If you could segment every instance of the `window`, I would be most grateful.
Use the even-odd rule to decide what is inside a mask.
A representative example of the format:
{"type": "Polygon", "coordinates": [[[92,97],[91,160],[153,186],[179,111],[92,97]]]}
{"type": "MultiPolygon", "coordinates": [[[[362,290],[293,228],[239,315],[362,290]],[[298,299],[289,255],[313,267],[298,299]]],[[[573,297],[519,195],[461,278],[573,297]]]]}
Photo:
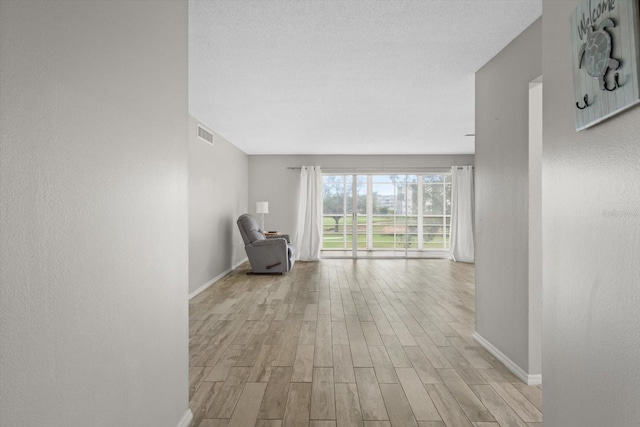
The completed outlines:
{"type": "Polygon", "coordinates": [[[415,256],[419,252],[434,250],[448,250],[449,244],[451,205],[451,174],[426,174],[388,174],[346,175],[328,174],[323,177],[323,250],[353,251],[353,256],[357,256],[359,251],[384,251],[401,252],[406,256],[415,256]]]}

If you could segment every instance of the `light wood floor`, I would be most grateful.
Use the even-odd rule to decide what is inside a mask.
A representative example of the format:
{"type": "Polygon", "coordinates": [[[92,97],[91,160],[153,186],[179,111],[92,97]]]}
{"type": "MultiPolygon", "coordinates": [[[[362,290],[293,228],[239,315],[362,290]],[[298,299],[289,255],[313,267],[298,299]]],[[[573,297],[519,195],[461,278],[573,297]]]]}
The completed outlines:
{"type": "Polygon", "coordinates": [[[292,272],[282,276],[246,276],[249,266],[244,265],[193,299],[190,304],[190,406],[194,415],[193,427],[246,426],[273,427],[277,426],[454,427],[541,426],[541,388],[525,385],[471,338],[474,328],[474,269],[472,265],[440,260],[332,260],[315,263],[296,263],[292,272]]]}

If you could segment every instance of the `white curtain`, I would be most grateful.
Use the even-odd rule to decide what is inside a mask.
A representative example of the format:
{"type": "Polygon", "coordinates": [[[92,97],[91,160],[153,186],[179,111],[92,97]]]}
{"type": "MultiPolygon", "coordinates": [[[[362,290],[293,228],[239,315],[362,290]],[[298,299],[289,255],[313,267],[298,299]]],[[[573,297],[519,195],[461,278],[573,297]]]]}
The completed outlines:
{"type": "Polygon", "coordinates": [[[452,166],[451,223],[450,250],[451,258],[455,261],[474,263],[474,191],[473,166],[452,166]]]}
{"type": "Polygon", "coordinates": [[[296,231],[294,239],[297,260],[306,261],[319,261],[320,253],[322,242],[322,189],[323,187],[321,171],[319,166],[303,166],[300,173],[299,202],[296,231]]]}

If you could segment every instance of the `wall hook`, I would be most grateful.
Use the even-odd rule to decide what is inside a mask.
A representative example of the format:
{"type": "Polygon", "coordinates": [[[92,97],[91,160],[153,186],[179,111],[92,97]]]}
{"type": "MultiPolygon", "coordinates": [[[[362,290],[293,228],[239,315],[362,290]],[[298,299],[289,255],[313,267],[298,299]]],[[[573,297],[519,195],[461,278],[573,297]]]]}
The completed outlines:
{"type": "Polygon", "coordinates": [[[583,97],[584,105],[585,106],[580,106],[579,102],[576,102],[576,107],[581,110],[585,109],[591,105],[588,101],[588,94],[585,94],[584,99],[583,97]]]}
{"type": "Polygon", "coordinates": [[[613,88],[610,88],[608,87],[606,81],[603,88],[608,91],[613,91],[620,87],[619,80],[619,73],[615,73],[614,78],[614,84],[613,88]]]}

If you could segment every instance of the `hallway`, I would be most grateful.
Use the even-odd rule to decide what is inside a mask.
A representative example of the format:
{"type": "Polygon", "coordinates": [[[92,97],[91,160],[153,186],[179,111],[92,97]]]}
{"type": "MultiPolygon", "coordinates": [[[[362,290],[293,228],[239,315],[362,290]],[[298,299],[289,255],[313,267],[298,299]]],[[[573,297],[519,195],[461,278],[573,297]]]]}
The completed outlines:
{"type": "Polygon", "coordinates": [[[474,266],[445,260],[366,260],[325,259],[318,263],[297,263],[290,274],[282,276],[255,276],[246,274],[250,267],[246,263],[190,301],[190,406],[194,415],[193,427],[246,426],[371,426],[472,427],[541,426],[541,388],[524,384],[471,338],[474,328],[474,266]]]}

